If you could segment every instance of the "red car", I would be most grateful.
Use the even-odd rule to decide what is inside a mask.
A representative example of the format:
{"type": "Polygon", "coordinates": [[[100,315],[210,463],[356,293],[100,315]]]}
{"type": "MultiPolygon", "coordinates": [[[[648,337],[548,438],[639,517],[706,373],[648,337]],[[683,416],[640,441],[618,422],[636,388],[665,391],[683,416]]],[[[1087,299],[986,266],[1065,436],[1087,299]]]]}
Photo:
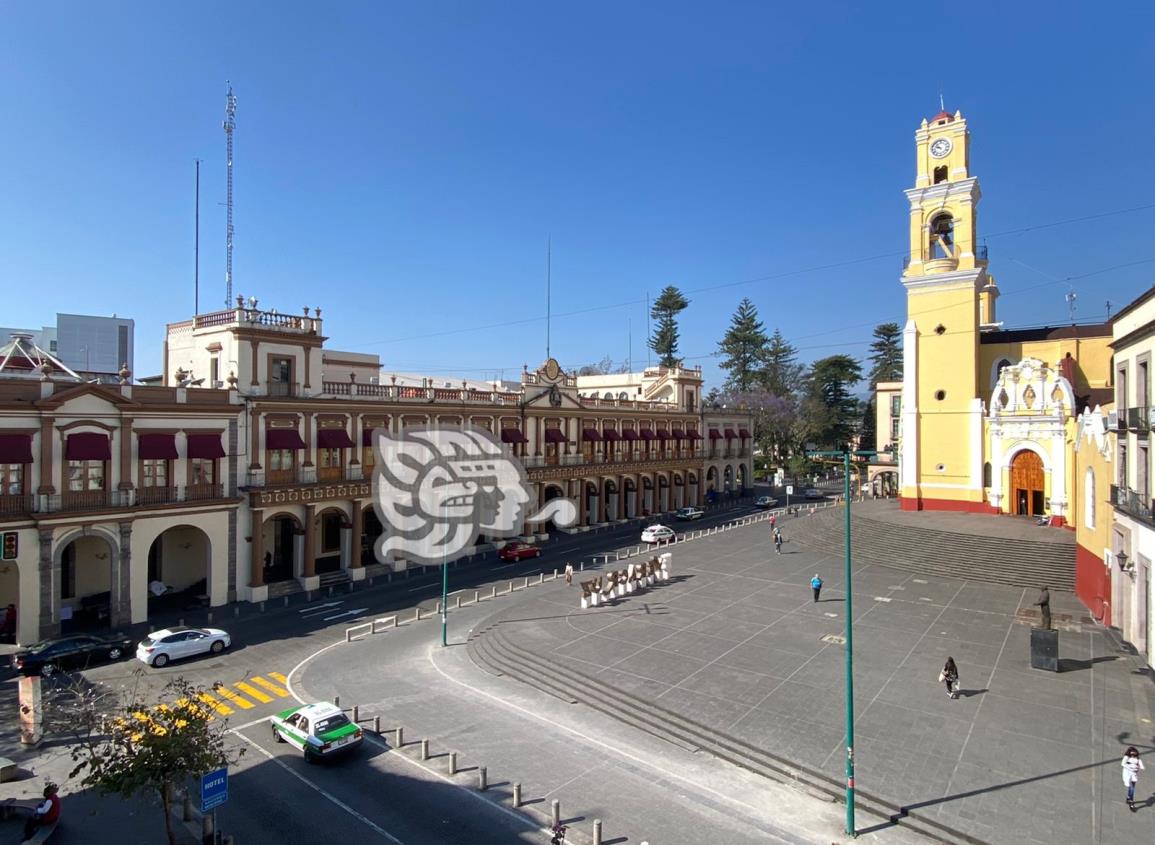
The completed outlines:
{"type": "Polygon", "coordinates": [[[541,557],[542,552],[541,548],[532,544],[521,542],[511,542],[503,546],[498,555],[501,560],[509,562],[515,562],[527,558],[541,557]]]}

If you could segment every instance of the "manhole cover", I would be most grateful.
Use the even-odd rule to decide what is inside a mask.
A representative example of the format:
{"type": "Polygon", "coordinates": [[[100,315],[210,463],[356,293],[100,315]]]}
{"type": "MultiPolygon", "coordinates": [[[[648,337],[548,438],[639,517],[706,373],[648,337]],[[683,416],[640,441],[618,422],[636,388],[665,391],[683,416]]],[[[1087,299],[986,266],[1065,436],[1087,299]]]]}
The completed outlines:
{"type": "Polygon", "coordinates": [[[830,634],[822,637],[821,640],[826,643],[840,645],[845,645],[846,641],[845,637],[840,635],[830,634]]]}

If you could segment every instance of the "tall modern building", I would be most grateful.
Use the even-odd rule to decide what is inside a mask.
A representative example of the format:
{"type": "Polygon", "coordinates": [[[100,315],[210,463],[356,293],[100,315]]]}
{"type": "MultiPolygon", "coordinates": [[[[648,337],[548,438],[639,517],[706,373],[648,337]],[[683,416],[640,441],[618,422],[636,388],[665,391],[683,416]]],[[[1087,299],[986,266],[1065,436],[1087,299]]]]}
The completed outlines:
{"type": "Polygon", "coordinates": [[[58,313],[55,325],[37,329],[0,327],[0,344],[5,343],[13,333],[30,335],[33,343],[58,358],[71,369],[85,377],[107,383],[115,382],[122,367],[126,367],[130,373],[134,371],[134,320],[124,318],[58,313]]]}

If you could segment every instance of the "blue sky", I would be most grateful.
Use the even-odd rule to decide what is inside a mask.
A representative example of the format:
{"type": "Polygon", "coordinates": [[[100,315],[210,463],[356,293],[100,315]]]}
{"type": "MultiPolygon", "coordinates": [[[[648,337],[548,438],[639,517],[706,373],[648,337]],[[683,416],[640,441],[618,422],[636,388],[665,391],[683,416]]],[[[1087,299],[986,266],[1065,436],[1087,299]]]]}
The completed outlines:
{"type": "Polygon", "coordinates": [[[807,361],[840,351],[863,356],[874,324],[904,318],[900,260],[908,238],[904,189],[914,182],[913,131],[938,110],[940,87],[950,110],[961,109],[973,130],[972,166],[984,189],[979,222],[1001,290],[1000,315],[1010,326],[1066,322],[1068,290],[1078,294],[1076,319],[1089,320],[1131,300],[1155,281],[1151,152],[1155,6],[1148,3],[907,4],[422,2],[420,3],[4,3],[0,12],[0,289],[5,290],[0,324],[40,326],[60,311],[135,317],[138,375],[159,372],[163,324],[192,314],[194,158],[201,163],[201,311],[224,306],[224,80],[237,89],[234,290],[283,311],[321,305],[331,348],[379,353],[387,368],[487,378],[544,360],[546,242],[552,238],[552,353],[568,368],[627,353],[632,323],[634,365],[645,363],[646,297],[674,283],[692,300],[681,320],[681,352],[717,382],[716,346],[742,296],[752,298],[769,330],[779,326],[807,361]]]}

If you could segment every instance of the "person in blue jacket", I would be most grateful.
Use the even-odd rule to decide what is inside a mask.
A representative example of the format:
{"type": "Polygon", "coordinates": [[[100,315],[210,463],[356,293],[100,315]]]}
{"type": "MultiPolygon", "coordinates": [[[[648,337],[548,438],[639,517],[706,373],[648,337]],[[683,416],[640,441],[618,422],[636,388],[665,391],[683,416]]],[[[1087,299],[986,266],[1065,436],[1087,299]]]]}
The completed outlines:
{"type": "Polygon", "coordinates": [[[813,601],[818,603],[823,582],[819,575],[816,573],[809,583],[813,591],[813,601]]]}

